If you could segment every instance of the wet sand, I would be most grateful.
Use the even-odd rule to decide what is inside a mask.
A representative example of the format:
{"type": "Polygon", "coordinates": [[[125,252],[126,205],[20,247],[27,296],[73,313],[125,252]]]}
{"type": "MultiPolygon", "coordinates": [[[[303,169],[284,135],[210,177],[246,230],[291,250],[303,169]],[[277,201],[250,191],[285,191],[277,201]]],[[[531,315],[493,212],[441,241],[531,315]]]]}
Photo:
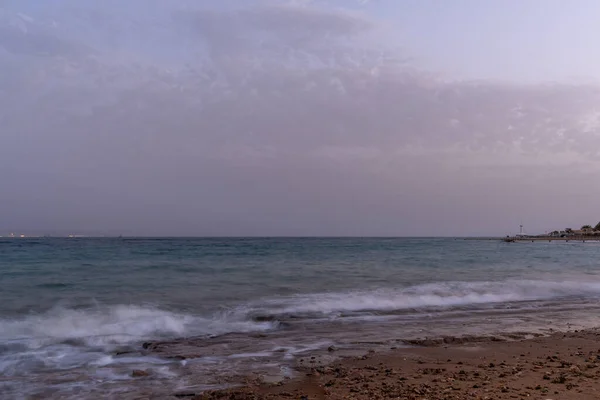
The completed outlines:
{"type": "Polygon", "coordinates": [[[307,357],[299,363],[297,378],[274,383],[265,383],[261,377],[250,378],[244,388],[198,394],[192,393],[178,393],[177,397],[198,400],[227,399],[316,399],[409,399],[413,400],[508,399],[600,399],[600,329],[559,333],[548,336],[506,341],[498,338],[471,338],[413,341],[415,347],[391,349],[384,351],[372,351],[363,356],[344,357],[328,365],[318,365],[319,358],[307,357]]]}

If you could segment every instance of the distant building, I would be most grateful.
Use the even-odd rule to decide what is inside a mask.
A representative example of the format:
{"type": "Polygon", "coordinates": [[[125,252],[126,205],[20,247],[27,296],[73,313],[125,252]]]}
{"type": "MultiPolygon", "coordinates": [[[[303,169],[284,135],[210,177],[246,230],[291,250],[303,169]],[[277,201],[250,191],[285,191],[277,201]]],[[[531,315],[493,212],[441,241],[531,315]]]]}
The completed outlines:
{"type": "Polygon", "coordinates": [[[574,235],[593,235],[600,234],[600,232],[596,232],[593,228],[585,228],[587,229],[573,230],[571,234],[574,235]]]}
{"type": "Polygon", "coordinates": [[[528,235],[524,233],[524,228],[522,224],[519,227],[519,233],[515,235],[518,237],[523,237],[528,236],[528,235]]]}

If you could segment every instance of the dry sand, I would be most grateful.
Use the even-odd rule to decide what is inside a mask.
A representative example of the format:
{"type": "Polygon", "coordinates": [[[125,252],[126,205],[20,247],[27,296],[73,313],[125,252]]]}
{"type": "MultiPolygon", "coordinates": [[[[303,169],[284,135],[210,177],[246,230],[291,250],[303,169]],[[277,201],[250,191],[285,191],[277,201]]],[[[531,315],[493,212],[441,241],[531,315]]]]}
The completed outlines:
{"type": "MultiPolygon", "coordinates": [[[[393,349],[385,353],[371,353],[366,356],[341,359],[332,365],[317,367],[301,367],[299,379],[270,384],[253,381],[241,389],[206,393],[199,395],[181,393],[179,397],[198,400],[205,399],[370,399],[410,399],[414,400],[467,399],[575,399],[579,400],[600,399],[600,330],[590,330],[554,334],[550,336],[511,341],[499,341],[492,339],[472,338],[464,340],[417,341],[418,347],[393,349]]],[[[310,365],[310,356],[305,362],[310,365]]]]}

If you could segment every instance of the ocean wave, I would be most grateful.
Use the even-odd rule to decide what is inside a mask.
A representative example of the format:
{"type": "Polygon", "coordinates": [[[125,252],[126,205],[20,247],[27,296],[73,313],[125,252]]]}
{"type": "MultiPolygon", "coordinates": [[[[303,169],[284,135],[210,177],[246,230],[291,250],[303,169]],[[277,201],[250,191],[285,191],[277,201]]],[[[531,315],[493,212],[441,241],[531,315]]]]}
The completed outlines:
{"type": "MultiPolygon", "coordinates": [[[[322,342],[328,326],[319,322],[331,318],[346,317],[357,325],[343,325],[343,329],[379,323],[377,318],[386,318],[397,311],[420,324],[422,317],[438,311],[444,318],[441,323],[446,324],[457,312],[475,317],[479,311],[487,312],[487,305],[507,303],[507,308],[536,307],[549,303],[564,304],[562,299],[575,297],[592,299],[600,297],[600,282],[572,281],[552,280],[511,280],[492,282],[439,282],[404,287],[273,297],[244,303],[224,311],[215,310],[214,314],[197,315],[155,307],[135,305],[98,305],[86,308],[57,307],[43,313],[0,319],[0,375],[17,379],[68,370],[83,371],[96,381],[107,379],[108,374],[115,379],[131,379],[131,370],[150,368],[157,377],[179,372],[181,368],[176,359],[161,359],[159,354],[150,355],[141,350],[143,342],[181,337],[216,336],[237,333],[261,332],[290,326],[291,333],[281,330],[266,341],[275,343],[287,356],[292,357],[311,348],[323,348],[336,342],[322,342]],[[318,330],[309,328],[311,318],[320,321],[311,325],[318,330]]],[[[225,368],[242,358],[281,354],[276,350],[262,348],[258,341],[237,346],[238,352],[229,353],[235,346],[230,347],[221,354],[213,354],[225,368]]],[[[209,339],[210,343],[228,343],[238,340],[255,340],[255,335],[233,335],[220,340],[209,339]]],[[[203,362],[210,362],[210,358],[202,357],[203,362]]],[[[395,337],[401,337],[402,332],[395,332],[395,337]]],[[[412,326],[412,332],[420,327],[412,326]]]]}
{"type": "Polygon", "coordinates": [[[80,344],[91,346],[126,344],[151,338],[197,335],[215,335],[233,332],[247,332],[271,329],[277,324],[269,322],[255,322],[244,320],[234,320],[223,315],[212,317],[204,317],[164,310],[158,308],[129,305],[117,305],[115,306],[101,306],[89,309],[74,309],[58,307],[42,314],[30,315],[14,319],[0,319],[0,341],[4,343],[13,342],[22,346],[24,342],[30,347],[42,347],[52,343],[80,344]]]}
{"type": "Polygon", "coordinates": [[[256,321],[271,321],[293,317],[329,316],[347,313],[368,312],[391,312],[401,310],[440,307],[472,306],[497,303],[508,303],[570,297],[600,296],[600,283],[573,281],[510,280],[499,282],[455,282],[433,283],[394,289],[379,289],[368,291],[356,291],[302,295],[268,299],[245,308],[241,311],[248,314],[256,321]]]}
{"type": "Polygon", "coordinates": [[[280,321],[296,318],[326,317],[377,312],[386,313],[405,310],[431,308],[443,308],[554,299],[569,297],[581,297],[600,296],[600,283],[577,281],[510,280],[494,282],[445,282],[417,285],[401,288],[393,288],[273,297],[240,305],[223,312],[202,316],[145,306],[127,305],[104,306],[82,309],[58,307],[46,312],[12,319],[0,319],[0,342],[6,347],[7,343],[32,348],[59,343],[88,346],[121,345],[165,337],[206,336],[263,331],[283,327],[280,321]]]}
{"type": "MultiPolygon", "coordinates": [[[[20,376],[24,374],[61,370],[105,364],[118,365],[124,362],[136,364],[135,353],[140,349],[142,341],[155,339],[195,336],[213,336],[236,332],[251,332],[268,330],[277,327],[277,322],[257,322],[241,319],[235,320],[230,316],[218,314],[212,317],[202,317],[155,308],[130,305],[118,305],[79,309],[58,307],[44,313],[9,319],[0,319],[0,375],[9,376],[20,376]],[[113,357],[121,351],[135,355],[131,360],[113,357]]],[[[143,364],[147,364],[150,358],[144,357],[143,364]]]]}

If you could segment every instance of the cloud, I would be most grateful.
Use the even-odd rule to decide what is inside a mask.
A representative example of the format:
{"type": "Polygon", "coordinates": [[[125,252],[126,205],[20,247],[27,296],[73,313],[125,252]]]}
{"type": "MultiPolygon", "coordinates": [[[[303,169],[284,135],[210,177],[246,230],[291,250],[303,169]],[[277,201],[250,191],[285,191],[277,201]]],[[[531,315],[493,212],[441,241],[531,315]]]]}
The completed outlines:
{"type": "Polygon", "coordinates": [[[0,118],[4,143],[0,148],[0,180],[12,206],[11,221],[33,209],[32,217],[56,225],[67,220],[78,226],[92,225],[108,230],[129,225],[144,233],[155,233],[168,224],[169,233],[204,234],[197,227],[217,227],[218,233],[243,234],[370,234],[417,233],[424,219],[439,219],[438,228],[448,233],[464,222],[463,232],[476,232],[489,217],[490,207],[496,207],[499,225],[509,220],[510,208],[522,207],[542,219],[542,211],[526,208],[549,198],[547,210],[560,204],[556,186],[572,191],[588,190],[600,170],[599,88],[592,85],[521,85],[443,80],[422,69],[404,54],[387,50],[371,36],[378,30],[377,21],[360,13],[317,3],[231,2],[221,8],[196,6],[182,2],[160,12],[148,6],[148,14],[105,7],[101,16],[84,4],[51,29],[43,16],[33,15],[25,33],[5,22],[0,25],[0,42],[13,45],[0,54],[0,118]],[[583,174],[569,174],[573,169],[587,171],[583,174]],[[456,211],[444,214],[444,207],[451,207],[456,211]]]}
{"type": "Polygon", "coordinates": [[[277,66],[312,68],[335,65],[349,62],[360,63],[357,57],[365,57],[370,48],[360,40],[364,34],[373,30],[377,24],[362,14],[342,9],[334,9],[311,4],[298,5],[276,2],[238,9],[232,11],[200,10],[194,12],[176,13],[176,20],[184,21],[190,25],[204,45],[211,62],[224,74],[229,78],[238,77],[251,68],[277,66]]]}
{"type": "Polygon", "coordinates": [[[58,56],[67,57],[80,56],[90,54],[90,48],[73,41],[61,38],[56,35],[49,29],[35,25],[33,20],[23,15],[19,15],[7,21],[0,22],[0,48],[9,53],[19,55],[42,56],[58,56]]]}
{"type": "Polygon", "coordinates": [[[294,41],[325,41],[330,38],[354,36],[374,28],[376,23],[362,14],[342,9],[330,9],[314,7],[287,5],[278,5],[252,9],[246,11],[249,22],[259,29],[276,34],[280,32],[288,36],[294,41]]]}

